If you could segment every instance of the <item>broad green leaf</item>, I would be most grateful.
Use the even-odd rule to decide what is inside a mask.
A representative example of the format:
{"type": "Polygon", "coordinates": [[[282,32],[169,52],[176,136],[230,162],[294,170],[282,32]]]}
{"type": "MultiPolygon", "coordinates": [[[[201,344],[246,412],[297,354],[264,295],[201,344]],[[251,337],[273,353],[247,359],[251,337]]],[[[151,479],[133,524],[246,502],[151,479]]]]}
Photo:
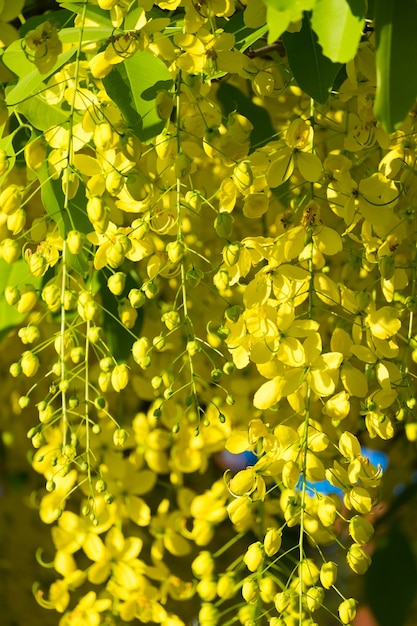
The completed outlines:
{"type": "Polygon", "coordinates": [[[14,20],[21,13],[25,3],[25,0],[12,0],[14,1],[5,2],[1,12],[1,21],[5,23],[14,20]]]}
{"type": "Polygon", "coordinates": [[[27,33],[46,21],[52,21],[60,33],[62,28],[67,27],[74,22],[74,15],[73,13],[63,9],[59,9],[54,11],[53,15],[43,13],[29,17],[20,28],[20,35],[23,39],[27,33]]]}
{"type": "Polygon", "coordinates": [[[389,532],[384,534],[380,539],[377,548],[372,556],[372,563],[366,575],[365,586],[367,599],[380,626],[404,626],[417,586],[417,565],[412,546],[406,536],[398,526],[394,524],[389,532]]]}
{"type": "Polygon", "coordinates": [[[229,19],[224,21],[223,27],[225,31],[235,35],[235,46],[239,51],[243,52],[252,46],[262,38],[267,33],[268,29],[267,25],[263,26],[256,30],[247,27],[244,22],[242,12],[237,12],[229,19]]]}
{"type": "Polygon", "coordinates": [[[109,11],[102,9],[98,6],[88,4],[87,7],[85,2],[79,3],[64,2],[60,4],[63,9],[66,9],[72,13],[79,14],[85,14],[86,18],[93,21],[102,26],[112,28],[110,29],[114,30],[110,17],[109,11]]]}
{"type": "Polygon", "coordinates": [[[301,20],[305,11],[309,11],[315,7],[316,0],[262,0],[267,7],[268,44],[273,43],[286,31],[290,23],[301,20]]]}
{"type": "Polygon", "coordinates": [[[136,108],[127,73],[123,63],[114,67],[109,75],[102,80],[105,89],[109,97],[116,103],[123,115],[130,129],[134,132],[137,137],[142,138],[142,120],[136,108]]]}
{"type": "Polygon", "coordinates": [[[318,41],[322,48],[323,54],[334,62],[345,63],[349,61],[355,56],[360,40],[365,20],[366,10],[366,0],[317,0],[312,16],[311,21],[312,27],[318,36],[318,41]]]}
{"type": "Polygon", "coordinates": [[[171,89],[173,82],[170,72],[162,61],[148,52],[139,51],[132,57],[125,60],[123,64],[113,68],[112,72],[104,79],[103,83],[108,94],[118,106],[132,130],[143,141],[149,141],[163,130],[165,123],[157,114],[155,103],[155,99],[159,91],[171,89]]]}
{"type": "MultiPolygon", "coordinates": [[[[97,278],[99,282],[99,286],[103,311],[103,319],[102,326],[105,332],[107,345],[111,353],[117,361],[127,361],[130,355],[132,346],[135,340],[135,337],[140,336],[140,332],[143,324],[144,314],[144,307],[138,310],[138,316],[132,329],[128,330],[123,326],[119,320],[118,311],[118,305],[119,299],[111,293],[107,286],[107,280],[111,273],[108,268],[104,268],[98,274],[97,278]]],[[[125,289],[121,297],[126,296],[130,289],[139,287],[137,283],[134,279],[131,274],[127,274],[125,289]]]]}
{"type": "Polygon", "coordinates": [[[8,56],[6,65],[15,73],[22,72],[22,76],[11,90],[7,92],[6,99],[7,105],[13,109],[17,105],[18,105],[28,98],[38,94],[46,81],[52,75],[74,55],[77,49],[73,47],[60,54],[54,67],[47,74],[40,74],[34,65],[30,62],[30,69],[29,73],[25,72],[28,68],[24,61],[28,61],[24,53],[20,48],[19,42],[13,42],[2,57],[3,61],[10,50],[10,55],[8,56]],[[23,64],[22,68],[19,63],[23,64]]]}
{"type": "Polygon", "coordinates": [[[8,157],[8,162],[9,166],[7,170],[0,177],[0,185],[4,179],[9,173],[12,169],[16,161],[15,152],[13,145],[13,139],[18,129],[16,131],[0,139],[0,149],[5,151],[8,157]]]}
{"type": "Polygon", "coordinates": [[[40,168],[36,170],[36,174],[40,182],[41,188],[41,195],[42,203],[46,211],[59,228],[60,235],[64,238],[71,227],[68,217],[64,209],[64,196],[62,190],[58,181],[52,180],[49,174],[47,163],[44,163],[40,168]]]}
{"type": "Polygon", "coordinates": [[[24,77],[36,72],[39,75],[34,64],[28,58],[23,49],[23,40],[20,39],[13,42],[6,48],[2,57],[2,62],[17,76],[24,77]]]}
{"type": "Polygon", "coordinates": [[[251,144],[251,151],[267,144],[275,134],[275,130],[272,124],[268,111],[264,108],[253,103],[252,99],[247,96],[236,87],[227,82],[220,82],[217,93],[217,97],[226,116],[233,111],[244,111],[245,117],[251,121],[253,128],[250,138],[251,144]]]}
{"type": "MultiPolygon", "coordinates": [[[[113,27],[107,26],[87,26],[82,30],[83,44],[84,45],[90,42],[95,42],[108,39],[112,35],[114,31],[113,27]]],[[[72,27],[62,29],[59,34],[59,37],[63,44],[71,43],[78,44],[80,37],[80,28],[72,27]]]]}
{"type": "Polygon", "coordinates": [[[341,67],[341,63],[334,63],[323,54],[318,42],[316,33],[312,30],[309,15],[305,14],[303,18],[301,31],[293,33],[283,33],[282,38],[287,54],[289,66],[299,87],[314,99],[321,103],[325,103],[333,86],[336,77],[341,67]]]}
{"type": "Polygon", "coordinates": [[[20,286],[25,283],[28,284],[33,284],[36,288],[40,286],[41,278],[35,278],[29,273],[27,263],[22,259],[10,265],[0,258],[0,340],[3,338],[7,331],[21,323],[25,317],[25,314],[18,313],[15,308],[6,303],[3,295],[6,286],[20,286]]]}
{"type": "Polygon", "coordinates": [[[64,110],[58,106],[52,106],[45,101],[45,99],[38,95],[37,95],[25,100],[16,106],[16,110],[24,115],[31,125],[38,130],[45,131],[56,126],[63,125],[69,118],[70,112],[64,110]]]}
{"type": "Polygon", "coordinates": [[[413,0],[377,0],[375,8],[376,55],[377,73],[377,87],[375,103],[375,114],[387,132],[391,132],[401,124],[414,103],[417,95],[417,39],[416,35],[417,15],[417,2],[413,0]]]}
{"type": "MultiPolygon", "coordinates": [[[[72,229],[76,229],[83,233],[89,232],[92,228],[86,215],[85,209],[80,208],[81,197],[85,204],[84,188],[79,189],[76,196],[70,202],[67,210],[64,208],[65,200],[60,181],[51,179],[49,175],[47,162],[42,167],[35,171],[41,186],[41,197],[44,208],[51,218],[57,225],[61,236],[65,239],[68,232],[72,229]]],[[[81,275],[85,275],[88,270],[87,252],[84,251],[75,256],[67,251],[67,262],[69,266],[81,275]]]]}

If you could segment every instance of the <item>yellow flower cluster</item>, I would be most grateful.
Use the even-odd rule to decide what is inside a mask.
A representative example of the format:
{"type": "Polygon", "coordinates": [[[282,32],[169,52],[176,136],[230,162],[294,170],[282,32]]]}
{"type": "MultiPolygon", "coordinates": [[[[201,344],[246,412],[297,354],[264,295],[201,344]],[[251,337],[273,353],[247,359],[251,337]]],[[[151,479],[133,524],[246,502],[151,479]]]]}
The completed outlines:
{"type": "Polygon", "coordinates": [[[10,346],[6,387],[0,393],[24,426],[4,417],[3,431],[17,432],[10,448],[32,441],[31,465],[45,483],[37,497],[40,520],[50,527],[54,552],[49,581],[34,588],[37,603],[60,614],[59,626],[114,626],[121,622],[185,626],[197,618],[202,626],[267,624],[313,626],[323,604],[344,625],[355,619],[356,603],[345,580],[338,581],[338,561],[345,561],[352,573],[365,574],[371,561],[367,546],[373,536],[372,513],[382,494],[382,469],[370,461],[364,446],[383,447],[396,434],[414,457],[417,425],[414,413],[417,352],[415,316],[416,236],[415,118],[411,115],[391,137],[374,120],[371,103],[375,93],[373,36],[364,39],[340,89],[324,106],[315,103],[295,85],[285,56],[273,47],[264,51],[265,6],[256,0],[153,1],[98,0],[70,6],[75,13],[69,26],[46,21],[27,31],[20,46],[23,61],[42,77],[27,97],[45,116],[9,95],[0,138],[0,269],[4,276],[1,330],[10,346]],[[23,148],[15,138],[17,130],[31,134],[23,148]],[[339,556],[325,557],[328,544],[340,546],[339,556]],[[326,480],[329,492],[323,493],[317,483],[326,480]],[[335,607],[332,594],[336,588],[341,600],[335,607]],[[256,125],[267,118],[267,130],[256,125]]]}

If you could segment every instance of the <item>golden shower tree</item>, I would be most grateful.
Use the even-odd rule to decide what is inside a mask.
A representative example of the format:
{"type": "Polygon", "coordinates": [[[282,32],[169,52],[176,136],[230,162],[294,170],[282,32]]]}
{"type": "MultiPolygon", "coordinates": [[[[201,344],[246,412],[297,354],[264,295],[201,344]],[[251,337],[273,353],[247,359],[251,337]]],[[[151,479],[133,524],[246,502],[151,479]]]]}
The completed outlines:
{"type": "Polygon", "coordinates": [[[43,3],[0,1],[2,32],[0,127],[0,330],[3,374],[1,423],[6,486],[2,497],[12,510],[18,500],[10,478],[24,472],[22,505],[37,513],[44,529],[33,569],[33,594],[51,624],[62,626],[115,626],[119,624],[309,626],[354,623],[359,602],[369,602],[381,625],[405,624],[416,584],[415,511],[417,328],[417,190],[415,98],[417,94],[416,2],[351,0],[95,0],[43,3]]]}

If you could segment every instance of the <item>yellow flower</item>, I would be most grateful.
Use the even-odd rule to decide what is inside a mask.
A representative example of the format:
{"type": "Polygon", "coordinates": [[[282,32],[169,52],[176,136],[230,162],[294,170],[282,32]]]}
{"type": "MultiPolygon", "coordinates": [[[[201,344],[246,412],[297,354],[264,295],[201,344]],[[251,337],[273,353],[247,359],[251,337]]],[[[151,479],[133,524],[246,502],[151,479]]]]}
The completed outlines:
{"type": "Polygon", "coordinates": [[[144,571],[145,565],[136,558],[142,550],[143,541],[138,537],[130,537],[126,539],[118,528],[114,527],[107,532],[104,544],[99,536],[90,534],[83,543],[83,550],[88,557],[93,563],[88,570],[88,579],[95,584],[100,584],[106,581],[111,576],[118,583],[130,589],[134,588],[137,583],[137,576],[144,571]]]}
{"type": "Polygon", "coordinates": [[[80,516],[70,511],[64,511],[60,517],[56,526],[52,527],[52,536],[54,544],[57,550],[71,554],[78,551],[87,539],[90,534],[95,535],[103,533],[111,527],[114,521],[115,506],[106,504],[103,496],[97,495],[95,498],[94,509],[98,522],[95,526],[89,516],[80,516]]]}
{"type": "Polygon", "coordinates": [[[109,598],[97,599],[97,595],[93,590],[84,595],[73,610],[62,617],[59,622],[59,626],[98,626],[102,621],[100,614],[110,608],[112,604],[112,600],[109,598]]]}
{"type": "Polygon", "coordinates": [[[292,176],[295,168],[297,167],[299,172],[304,179],[311,182],[316,181],[320,178],[322,171],[322,164],[318,156],[311,152],[311,145],[313,133],[312,127],[300,118],[295,118],[288,128],[285,139],[275,143],[274,147],[275,149],[270,158],[270,165],[267,174],[267,179],[269,186],[273,188],[281,185],[292,176]]]}
{"type": "Polygon", "coordinates": [[[170,502],[165,498],[159,505],[156,514],[152,516],[150,527],[150,532],[156,538],[152,545],[151,552],[154,559],[162,560],[166,550],[172,554],[178,556],[183,556],[190,553],[191,549],[191,543],[183,536],[182,529],[183,521],[189,512],[188,509],[169,511],[170,502]]]}
{"type": "Polygon", "coordinates": [[[321,397],[331,395],[335,389],[338,377],[338,371],[344,356],[338,352],[321,353],[321,336],[317,333],[310,333],[301,346],[304,353],[302,360],[303,367],[292,367],[284,370],[282,374],[274,377],[259,388],[254,397],[254,407],[264,410],[273,407],[285,396],[292,394],[297,391],[305,380],[309,382],[314,393],[321,397]]]}

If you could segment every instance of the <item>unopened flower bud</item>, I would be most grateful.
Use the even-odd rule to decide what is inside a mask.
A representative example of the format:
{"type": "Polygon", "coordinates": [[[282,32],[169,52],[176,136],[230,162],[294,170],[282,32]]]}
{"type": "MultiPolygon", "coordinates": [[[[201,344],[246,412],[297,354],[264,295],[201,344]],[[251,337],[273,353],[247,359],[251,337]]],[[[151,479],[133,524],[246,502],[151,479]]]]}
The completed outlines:
{"type": "Polygon", "coordinates": [[[349,524],[349,533],[354,541],[354,542],[358,544],[363,545],[369,542],[372,537],[374,532],[374,528],[372,524],[367,520],[359,515],[355,515],[350,519],[349,524]]]}
{"type": "Polygon", "coordinates": [[[96,492],[98,493],[102,493],[106,491],[107,489],[107,483],[102,479],[98,479],[95,485],[96,492]]]}
{"type": "Polygon", "coordinates": [[[112,372],[111,377],[111,382],[113,387],[116,392],[119,392],[126,387],[129,381],[129,367],[125,364],[121,364],[115,366],[112,372]]]}
{"type": "Polygon", "coordinates": [[[225,599],[229,599],[235,595],[236,587],[236,578],[234,572],[227,572],[219,576],[217,584],[217,594],[220,598],[225,599]]]}
{"type": "Polygon", "coordinates": [[[45,302],[48,308],[51,312],[56,313],[59,309],[61,305],[61,289],[57,284],[50,282],[43,288],[41,296],[43,301],[45,302]]]}
{"type": "Polygon", "coordinates": [[[330,496],[321,496],[318,503],[317,513],[320,520],[325,527],[328,527],[333,525],[335,521],[337,513],[337,508],[335,500],[330,496]]]}
{"type": "Polygon", "coordinates": [[[25,146],[24,151],[25,162],[27,166],[31,169],[36,171],[38,169],[44,164],[47,155],[45,142],[42,136],[39,136],[25,146]]]}
{"type": "Polygon", "coordinates": [[[236,496],[241,496],[252,493],[256,487],[256,475],[253,469],[248,468],[238,472],[229,482],[228,486],[231,493],[236,496]]]}
{"type": "Polygon", "coordinates": [[[132,307],[136,308],[140,308],[144,305],[146,301],[146,297],[142,290],[136,288],[129,290],[128,297],[129,301],[132,307]]]}
{"type": "Polygon", "coordinates": [[[232,215],[225,211],[221,211],[223,212],[219,212],[215,219],[214,224],[215,230],[217,235],[222,238],[226,239],[230,238],[233,231],[233,227],[234,219],[232,215]]]}
{"type": "Polygon", "coordinates": [[[150,281],[145,281],[142,285],[141,289],[142,289],[148,299],[152,299],[158,294],[159,290],[158,286],[156,282],[152,280],[148,280],[150,281]]]}
{"type": "Polygon", "coordinates": [[[282,540],[282,530],[272,527],[267,529],[264,540],[264,549],[267,556],[272,556],[276,554],[279,550],[281,546],[282,540]]]}
{"type": "Polygon", "coordinates": [[[7,285],[4,291],[4,296],[7,303],[11,306],[16,305],[20,298],[20,290],[15,286],[13,286],[7,285]]]}
{"type": "Polygon", "coordinates": [[[235,184],[238,189],[243,193],[247,192],[249,188],[253,183],[253,175],[251,167],[249,161],[242,161],[235,166],[232,177],[235,184]]]}
{"type": "Polygon", "coordinates": [[[103,334],[103,331],[101,327],[97,326],[93,326],[88,329],[88,331],[87,336],[90,343],[94,344],[98,342],[101,338],[103,334]]]}
{"type": "Polygon", "coordinates": [[[322,585],[325,589],[329,589],[335,584],[337,577],[338,566],[335,562],[329,561],[322,564],[320,571],[320,581],[322,585]]]}
{"type": "Polygon", "coordinates": [[[319,570],[317,566],[312,559],[308,558],[302,561],[299,565],[299,576],[303,583],[304,584],[310,587],[316,584],[319,578],[319,570]]]}
{"type": "Polygon", "coordinates": [[[202,203],[200,194],[196,191],[188,191],[185,196],[185,202],[187,206],[191,209],[193,213],[199,213],[201,209],[201,205],[202,203]]]}
{"type": "Polygon", "coordinates": [[[313,612],[319,609],[322,605],[324,598],[325,593],[323,588],[315,586],[308,589],[307,593],[305,598],[307,607],[309,611],[313,612]]]}
{"type": "Polygon", "coordinates": [[[168,330],[173,330],[179,326],[181,322],[181,318],[179,313],[178,312],[178,311],[173,310],[167,312],[162,315],[161,320],[166,326],[168,330]]]}
{"type": "Polygon", "coordinates": [[[15,263],[21,255],[21,248],[19,244],[15,239],[7,238],[2,241],[0,249],[0,255],[6,263],[11,264],[15,263]]]}
{"type": "Polygon", "coordinates": [[[132,354],[134,359],[137,364],[138,360],[145,356],[150,348],[150,343],[148,338],[144,337],[140,337],[139,339],[135,341],[132,347],[132,354]]]}
{"type": "Polygon", "coordinates": [[[120,320],[125,327],[129,329],[133,328],[136,322],[138,315],[137,310],[132,306],[127,298],[123,298],[118,306],[118,315],[120,320]]]}
{"type": "Polygon", "coordinates": [[[189,340],[186,345],[186,349],[189,355],[193,356],[199,352],[201,348],[198,342],[199,341],[193,340],[189,340]]]}
{"type": "Polygon", "coordinates": [[[24,284],[20,289],[20,296],[19,300],[16,304],[16,308],[18,312],[23,314],[27,313],[33,309],[37,302],[38,298],[35,287],[30,284],[24,284]]]}
{"type": "Polygon", "coordinates": [[[357,603],[355,599],[350,598],[341,602],[338,609],[339,616],[342,624],[350,624],[355,619],[356,615],[356,607],[357,603]]]}
{"type": "Polygon", "coordinates": [[[123,447],[126,442],[128,435],[127,431],[121,428],[117,428],[114,432],[113,435],[113,442],[116,447],[123,447]]]}
{"type": "Polygon", "coordinates": [[[259,590],[258,586],[256,582],[252,577],[248,579],[244,580],[242,587],[242,595],[244,599],[248,604],[252,604],[256,602],[259,596],[259,590]]]}
{"type": "Polygon", "coordinates": [[[76,230],[71,230],[67,236],[66,242],[68,249],[71,254],[76,255],[82,250],[83,244],[83,234],[76,230]]]}
{"type": "Polygon", "coordinates": [[[243,560],[249,571],[254,572],[260,567],[262,563],[264,558],[264,554],[261,543],[262,542],[258,541],[251,544],[248,548],[243,558],[243,560]]]}
{"type": "Polygon", "coordinates": [[[240,255],[241,245],[239,242],[232,242],[223,248],[222,254],[225,265],[230,267],[237,263],[239,259],[240,255]]]}
{"type": "Polygon", "coordinates": [[[0,209],[2,213],[8,215],[12,213],[17,210],[20,206],[22,202],[23,197],[21,188],[14,184],[12,184],[5,188],[0,194],[0,209]]]}
{"type": "Polygon", "coordinates": [[[204,602],[202,605],[200,610],[198,614],[198,623],[202,626],[211,626],[218,623],[219,615],[219,610],[214,604],[210,602],[211,603],[204,602]]]}
{"type": "Polygon", "coordinates": [[[349,566],[355,573],[360,574],[364,574],[368,569],[371,563],[371,558],[369,554],[358,544],[354,543],[349,549],[346,556],[347,562],[349,566]]]}
{"type": "Polygon", "coordinates": [[[183,178],[189,174],[191,170],[192,162],[190,158],[187,154],[183,153],[179,153],[175,159],[175,163],[174,167],[175,171],[175,176],[180,179],[183,178]]]}
{"type": "Polygon", "coordinates": [[[33,352],[29,351],[25,351],[22,355],[20,363],[23,374],[29,378],[35,376],[39,368],[39,360],[37,356],[33,352]]]}
{"type": "Polygon", "coordinates": [[[283,591],[276,593],[274,597],[274,601],[275,607],[278,613],[284,613],[288,607],[290,603],[292,595],[292,590],[287,589],[283,591]]]}
{"type": "Polygon", "coordinates": [[[23,208],[18,208],[15,212],[7,216],[7,227],[10,232],[14,235],[19,234],[24,229],[26,222],[27,217],[26,212],[23,208]]]}
{"type": "Polygon", "coordinates": [[[214,569],[214,560],[211,553],[208,551],[201,551],[191,564],[191,568],[194,575],[201,578],[209,576],[213,573],[214,569]]]}
{"type": "Polygon", "coordinates": [[[230,519],[233,524],[240,524],[248,520],[252,513],[252,503],[251,499],[247,496],[243,496],[235,499],[227,505],[227,511],[230,519]]]}
{"type": "Polygon", "coordinates": [[[284,465],[282,471],[282,480],[285,487],[289,489],[294,489],[296,486],[300,478],[300,468],[298,464],[294,461],[287,461],[284,465]]]}
{"type": "Polygon", "coordinates": [[[40,254],[36,253],[25,255],[29,268],[30,273],[35,277],[38,278],[42,277],[46,272],[48,268],[48,264],[44,256],[40,254]]]}
{"type": "Polygon", "coordinates": [[[185,255],[185,247],[183,242],[176,240],[178,241],[169,242],[166,246],[166,250],[169,260],[175,265],[181,262],[185,255]]]}
{"type": "Polygon", "coordinates": [[[106,213],[104,204],[102,198],[96,196],[92,196],[94,197],[89,198],[87,202],[87,215],[91,223],[100,222],[104,218],[106,213]]]}
{"type": "Polygon", "coordinates": [[[54,411],[53,406],[49,404],[39,403],[38,406],[39,421],[44,424],[50,423],[54,416],[54,411]]]}
{"type": "Polygon", "coordinates": [[[161,351],[165,348],[166,344],[166,340],[164,336],[162,335],[158,335],[153,338],[152,343],[153,346],[156,350],[161,351]]]}
{"type": "Polygon", "coordinates": [[[108,288],[113,294],[118,296],[122,294],[125,288],[126,280],[126,274],[123,272],[117,272],[108,277],[107,284],[108,288]]]}

